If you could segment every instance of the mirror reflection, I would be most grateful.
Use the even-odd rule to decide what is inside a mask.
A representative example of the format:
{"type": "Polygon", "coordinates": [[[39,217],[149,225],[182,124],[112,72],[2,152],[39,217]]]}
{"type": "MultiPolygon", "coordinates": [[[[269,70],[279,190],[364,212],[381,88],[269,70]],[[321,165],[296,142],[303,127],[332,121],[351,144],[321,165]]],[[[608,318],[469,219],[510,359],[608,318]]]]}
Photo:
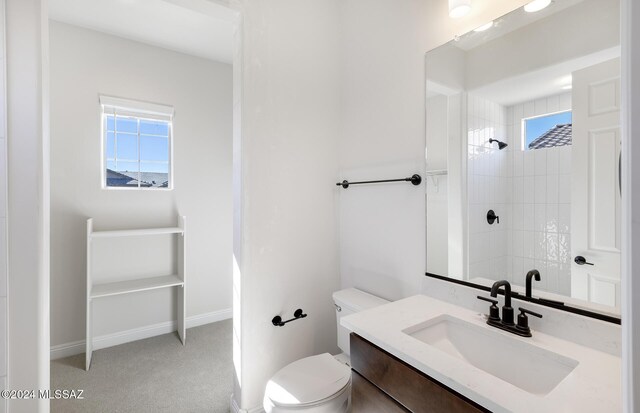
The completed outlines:
{"type": "Polygon", "coordinates": [[[619,2],[614,0],[556,0],[540,11],[528,12],[521,8],[465,34],[426,54],[426,112],[427,272],[489,286],[496,280],[507,279],[519,293],[525,293],[527,272],[538,270],[529,277],[534,296],[610,314],[619,314],[620,306],[620,67],[619,2]]]}

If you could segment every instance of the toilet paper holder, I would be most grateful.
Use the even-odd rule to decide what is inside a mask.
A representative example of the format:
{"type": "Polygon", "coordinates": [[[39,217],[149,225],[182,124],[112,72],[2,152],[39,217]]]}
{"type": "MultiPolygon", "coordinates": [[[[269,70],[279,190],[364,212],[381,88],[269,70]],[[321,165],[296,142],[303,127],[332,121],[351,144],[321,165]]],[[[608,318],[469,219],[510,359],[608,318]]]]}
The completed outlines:
{"type": "Polygon", "coordinates": [[[307,317],[307,314],[304,313],[302,309],[297,309],[294,313],[294,318],[284,321],[282,319],[279,315],[275,316],[272,320],[272,324],[275,326],[281,327],[290,322],[293,321],[303,318],[307,317]]]}

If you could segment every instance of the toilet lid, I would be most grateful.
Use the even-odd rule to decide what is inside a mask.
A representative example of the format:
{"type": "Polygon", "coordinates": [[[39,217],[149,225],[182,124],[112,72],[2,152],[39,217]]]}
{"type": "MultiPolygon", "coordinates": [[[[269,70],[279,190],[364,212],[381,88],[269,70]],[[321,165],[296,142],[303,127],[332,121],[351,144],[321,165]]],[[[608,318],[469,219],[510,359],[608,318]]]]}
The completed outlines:
{"type": "Polygon", "coordinates": [[[286,366],[276,373],[267,384],[265,394],[275,405],[295,405],[310,404],[328,398],[341,390],[349,383],[351,375],[350,368],[334,359],[330,354],[326,353],[298,360],[286,366]]]}

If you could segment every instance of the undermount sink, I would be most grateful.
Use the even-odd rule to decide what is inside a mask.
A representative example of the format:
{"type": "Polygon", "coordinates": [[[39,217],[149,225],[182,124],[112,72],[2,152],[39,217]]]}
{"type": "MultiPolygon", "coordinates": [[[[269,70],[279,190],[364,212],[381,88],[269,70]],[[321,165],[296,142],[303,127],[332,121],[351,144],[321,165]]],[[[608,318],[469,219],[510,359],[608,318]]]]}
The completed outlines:
{"type": "Polygon", "coordinates": [[[449,315],[442,315],[422,323],[406,328],[403,332],[428,345],[532,394],[546,395],[559,385],[578,365],[577,361],[526,342],[515,337],[510,337],[504,333],[479,326],[449,315]]]}

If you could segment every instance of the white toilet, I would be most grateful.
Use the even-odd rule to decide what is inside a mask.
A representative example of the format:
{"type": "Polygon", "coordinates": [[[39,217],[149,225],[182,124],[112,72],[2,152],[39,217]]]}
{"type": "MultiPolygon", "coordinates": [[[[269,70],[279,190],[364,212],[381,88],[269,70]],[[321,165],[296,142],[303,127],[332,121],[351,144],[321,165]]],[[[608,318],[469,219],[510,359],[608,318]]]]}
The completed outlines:
{"type": "Polygon", "coordinates": [[[347,412],[350,406],[351,370],[349,364],[349,337],[350,331],[340,325],[340,318],[347,315],[387,303],[388,301],[356,289],[351,288],[335,292],[333,296],[336,313],[338,346],[344,353],[334,356],[327,353],[304,358],[291,363],[280,370],[270,379],[266,386],[263,404],[266,413],[298,412],[313,413],[340,413],[347,412]]]}

